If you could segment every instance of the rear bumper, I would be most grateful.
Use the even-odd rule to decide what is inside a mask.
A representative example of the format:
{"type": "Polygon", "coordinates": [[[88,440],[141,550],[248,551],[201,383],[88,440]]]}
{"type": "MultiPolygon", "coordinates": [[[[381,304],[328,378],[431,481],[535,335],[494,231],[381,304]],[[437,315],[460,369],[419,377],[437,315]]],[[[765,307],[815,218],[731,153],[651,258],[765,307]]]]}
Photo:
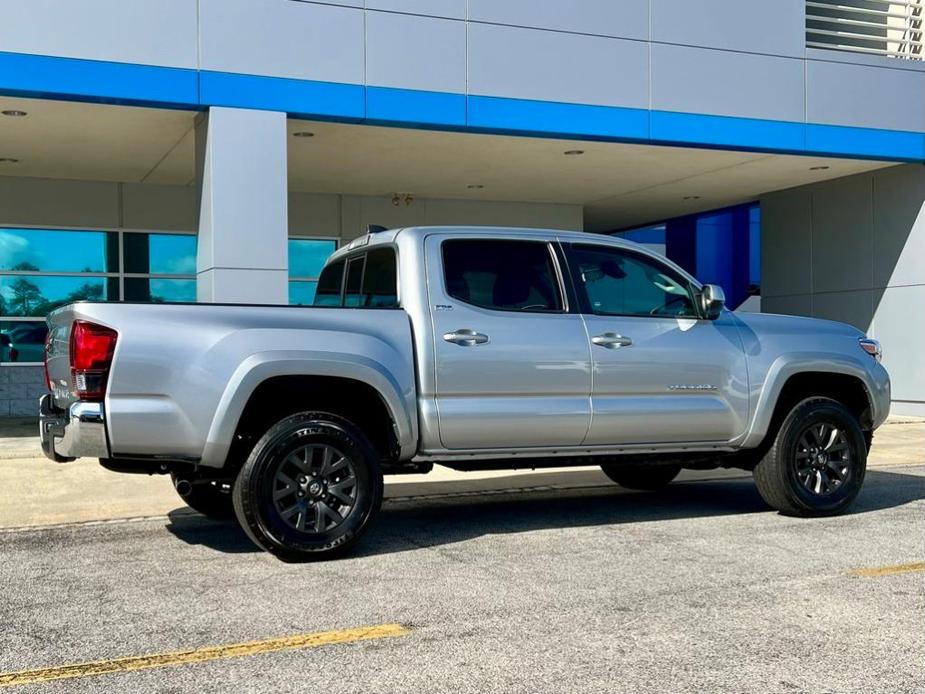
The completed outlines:
{"type": "Polygon", "coordinates": [[[105,411],[102,403],[78,402],[71,404],[66,412],[54,406],[51,395],[47,394],[40,398],[40,417],[39,426],[42,449],[46,457],[56,462],[68,462],[80,457],[101,458],[110,457],[105,428],[105,411]]]}

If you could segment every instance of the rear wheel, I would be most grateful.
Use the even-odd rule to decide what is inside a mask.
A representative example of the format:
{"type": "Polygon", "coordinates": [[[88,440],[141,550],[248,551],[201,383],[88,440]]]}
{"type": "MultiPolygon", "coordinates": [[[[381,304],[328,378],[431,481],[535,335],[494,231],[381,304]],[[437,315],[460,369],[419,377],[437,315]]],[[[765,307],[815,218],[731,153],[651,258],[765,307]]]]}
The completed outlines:
{"type": "Polygon", "coordinates": [[[212,518],[223,519],[231,518],[234,514],[231,491],[227,486],[218,481],[198,480],[171,473],[171,479],[176,490],[184,503],[196,511],[212,518]]]}
{"type": "Polygon", "coordinates": [[[797,404],[784,420],[771,447],[754,469],[754,477],[759,493],[768,504],[785,515],[802,516],[817,516],[834,515],[846,510],[859,493],[866,473],[867,442],[856,418],[839,402],[826,398],[812,398],[797,404]]]}
{"type": "Polygon", "coordinates": [[[600,468],[612,481],[626,488],[640,490],[655,490],[663,488],[676,478],[681,469],[681,465],[660,464],[656,463],[650,464],[622,464],[618,462],[603,463],[600,468]]]}
{"type": "Polygon", "coordinates": [[[299,413],[285,418],[273,426],[257,443],[237,477],[233,493],[235,514],[248,535],[257,545],[284,560],[293,561],[327,558],[343,553],[354,545],[373,522],[381,506],[383,487],[382,475],[377,455],[363,434],[348,420],[326,413],[299,413]]]}

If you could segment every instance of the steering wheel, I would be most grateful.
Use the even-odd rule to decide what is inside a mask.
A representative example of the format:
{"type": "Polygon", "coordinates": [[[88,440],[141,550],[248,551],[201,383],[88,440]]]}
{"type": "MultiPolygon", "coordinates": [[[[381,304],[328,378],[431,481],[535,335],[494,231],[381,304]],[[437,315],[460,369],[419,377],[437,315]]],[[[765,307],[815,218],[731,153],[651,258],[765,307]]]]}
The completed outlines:
{"type": "MultiPolygon", "coordinates": [[[[686,302],[690,298],[686,295],[682,296],[676,295],[660,307],[654,307],[649,313],[652,317],[660,313],[667,313],[670,307],[681,302],[686,302]]],[[[684,308],[679,306],[678,309],[684,308]]],[[[677,313],[672,315],[678,315],[677,313]]],[[[679,309],[678,313],[680,313],[679,309]]]]}

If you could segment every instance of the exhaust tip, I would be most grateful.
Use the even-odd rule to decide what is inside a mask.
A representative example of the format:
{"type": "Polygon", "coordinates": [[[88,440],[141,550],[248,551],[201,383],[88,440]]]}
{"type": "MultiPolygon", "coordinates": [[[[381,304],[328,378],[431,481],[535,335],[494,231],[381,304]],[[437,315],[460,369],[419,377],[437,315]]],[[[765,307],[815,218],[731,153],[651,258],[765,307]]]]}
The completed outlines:
{"type": "Polygon", "coordinates": [[[175,483],[175,488],[177,492],[180,496],[184,498],[188,497],[191,494],[193,487],[189,480],[183,479],[177,479],[175,483]]]}

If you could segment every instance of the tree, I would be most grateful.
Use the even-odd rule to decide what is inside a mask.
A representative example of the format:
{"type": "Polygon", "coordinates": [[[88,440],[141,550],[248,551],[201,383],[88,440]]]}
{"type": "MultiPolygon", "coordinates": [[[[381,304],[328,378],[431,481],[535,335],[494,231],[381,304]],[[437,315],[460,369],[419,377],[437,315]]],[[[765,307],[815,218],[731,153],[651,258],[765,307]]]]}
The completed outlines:
{"type": "Polygon", "coordinates": [[[9,285],[13,296],[10,302],[10,313],[14,315],[27,316],[33,315],[34,307],[44,300],[41,294],[40,288],[34,283],[23,277],[19,277],[9,285]]]}
{"type": "Polygon", "coordinates": [[[27,261],[23,261],[15,265],[10,269],[13,271],[19,271],[38,272],[39,268],[35,265],[27,261]]]}

